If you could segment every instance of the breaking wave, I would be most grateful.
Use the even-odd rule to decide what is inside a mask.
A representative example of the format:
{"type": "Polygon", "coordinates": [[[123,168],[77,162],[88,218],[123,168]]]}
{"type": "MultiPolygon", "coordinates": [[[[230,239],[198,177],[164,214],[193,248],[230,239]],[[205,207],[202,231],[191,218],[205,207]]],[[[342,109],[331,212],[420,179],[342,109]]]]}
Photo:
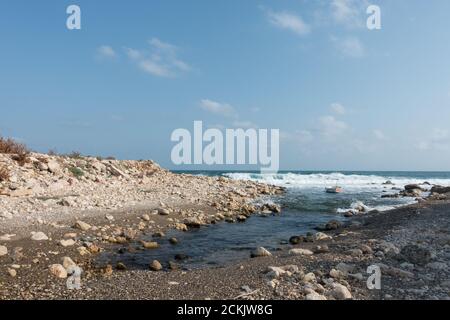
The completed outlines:
{"type": "Polygon", "coordinates": [[[250,180],[277,185],[289,188],[308,188],[306,189],[318,188],[322,189],[326,187],[337,185],[343,187],[345,191],[359,191],[394,190],[399,188],[403,189],[406,184],[418,184],[428,190],[433,184],[442,185],[450,185],[450,177],[427,178],[425,177],[404,176],[369,174],[346,174],[337,172],[335,173],[287,173],[269,174],[247,173],[228,173],[224,175],[234,179],[250,180]]]}

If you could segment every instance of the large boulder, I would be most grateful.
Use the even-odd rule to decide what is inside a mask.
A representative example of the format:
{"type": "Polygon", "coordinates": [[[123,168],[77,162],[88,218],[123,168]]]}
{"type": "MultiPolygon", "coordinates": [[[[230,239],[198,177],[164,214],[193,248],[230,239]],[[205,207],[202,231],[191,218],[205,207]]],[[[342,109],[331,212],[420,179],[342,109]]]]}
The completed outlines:
{"type": "Polygon", "coordinates": [[[407,184],[409,185],[405,185],[404,189],[407,191],[411,191],[416,190],[425,191],[425,189],[424,189],[417,184],[407,184]]]}
{"type": "Polygon", "coordinates": [[[58,162],[54,160],[49,160],[47,164],[48,171],[55,174],[60,172],[61,170],[61,168],[58,162]]]}
{"type": "Polygon", "coordinates": [[[432,187],[430,191],[432,192],[430,193],[434,193],[443,194],[450,193],[450,186],[445,187],[443,186],[436,185],[432,187]]]}

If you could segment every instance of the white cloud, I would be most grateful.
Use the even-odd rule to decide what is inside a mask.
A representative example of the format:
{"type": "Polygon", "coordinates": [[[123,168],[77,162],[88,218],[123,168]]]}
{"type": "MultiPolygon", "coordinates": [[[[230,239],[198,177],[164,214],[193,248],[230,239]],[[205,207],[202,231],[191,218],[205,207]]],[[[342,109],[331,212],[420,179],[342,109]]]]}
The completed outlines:
{"type": "Polygon", "coordinates": [[[172,75],[171,71],[165,66],[157,63],[156,61],[146,59],[139,62],[138,65],[140,69],[146,72],[157,76],[166,77],[171,77],[172,75]]]}
{"type": "Polygon", "coordinates": [[[150,45],[155,48],[164,51],[166,51],[174,53],[177,49],[177,47],[169,43],[164,42],[157,38],[152,38],[149,42],[150,45]]]}
{"type": "Polygon", "coordinates": [[[330,107],[333,112],[337,114],[342,115],[346,113],[346,109],[345,108],[342,104],[338,103],[332,103],[330,107]]]}
{"type": "Polygon", "coordinates": [[[191,70],[190,65],[177,57],[178,47],[169,43],[164,42],[155,37],[148,41],[150,48],[149,50],[139,50],[131,48],[125,48],[125,51],[129,59],[139,67],[143,71],[150,74],[161,77],[174,77],[183,72],[187,72],[191,70]]]}
{"type": "Polygon", "coordinates": [[[200,101],[200,107],[204,110],[211,113],[227,117],[231,117],[236,115],[235,109],[230,105],[225,103],[220,103],[212,100],[206,99],[204,99],[200,101]]]}
{"type": "Polygon", "coordinates": [[[142,57],[141,51],[130,48],[125,48],[125,51],[127,55],[130,59],[135,59],[133,60],[141,59],[142,57]]]}
{"type": "Polygon", "coordinates": [[[374,131],[373,129],[373,135],[374,135],[376,139],[383,141],[388,140],[388,139],[384,133],[384,132],[379,129],[375,129],[374,131]]]}
{"type": "Polygon", "coordinates": [[[348,27],[360,27],[364,26],[365,18],[364,20],[364,15],[369,4],[366,0],[332,0],[330,4],[332,17],[336,23],[344,25],[348,27]]]}
{"type": "Polygon", "coordinates": [[[115,58],[117,55],[114,49],[110,46],[106,45],[103,45],[98,48],[97,49],[97,53],[99,57],[104,58],[115,58]]]}
{"type": "Polygon", "coordinates": [[[305,35],[310,33],[310,26],[306,23],[303,20],[300,16],[285,11],[281,12],[274,12],[270,10],[267,10],[267,16],[270,23],[279,28],[291,31],[301,36],[305,35]]]}
{"type": "Polygon", "coordinates": [[[322,134],[326,137],[335,137],[341,134],[348,129],[348,127],[346,123],[342,121],[336,119],[332,116],[324,116],[320,118],[319,119],[320,129],[322,134]]]}
{"type": "Polygon", "coordinates": [[[332,36],[332,40],[335,44],[338,50],[345,56],[349,57],[358,58],[362,57],[365,53],[365,49],[362,43],[358,38],[354,37],[348,37],[341,39],[333,37],[332,36]]]}

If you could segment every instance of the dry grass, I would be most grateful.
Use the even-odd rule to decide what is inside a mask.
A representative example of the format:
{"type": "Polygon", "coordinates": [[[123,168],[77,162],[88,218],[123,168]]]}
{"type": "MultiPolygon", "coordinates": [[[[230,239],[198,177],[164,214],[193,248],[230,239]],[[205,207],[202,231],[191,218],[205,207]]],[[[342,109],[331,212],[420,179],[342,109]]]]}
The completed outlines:
{"type": "Polygon", "coordinates": [[[63,154],[60,156],[73,159],[82,159],[83,157],[82,153],[77,151],[72,151],[72,152],[67,154],[63,154]]]}
{"type": "Polygon", "coordinates": [[[14,140],[10,138],[6,138],[0,137],[0,153],[5,154],[9,154],[13,155],[12,159],[16,161],[22,166],[26,163],[30,161],[29,160],[28,156],[30,151],[29,150],[25,145],[14,140]]]}
{"type": "Polygon", "coordinates": [[[9,180],[10,176],[9,170],[5,167],[4,166],[0,166],[0,182],[7,181],[9,180]]]}

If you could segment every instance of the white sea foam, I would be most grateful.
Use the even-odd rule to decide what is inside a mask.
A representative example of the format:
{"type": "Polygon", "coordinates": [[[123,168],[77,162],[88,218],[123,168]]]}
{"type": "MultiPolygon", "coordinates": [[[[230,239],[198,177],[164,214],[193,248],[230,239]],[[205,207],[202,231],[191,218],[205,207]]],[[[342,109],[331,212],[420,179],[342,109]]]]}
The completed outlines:
{"type": "MultiPolygon", "coordinates": [[[[239,179],[250,180],[272,184],[289,188],[323,188],[330,186],[338,185],[344,188],[344,191],[350,192],[365,191],[374,191],[389,190],[393,188],[402,188],[408,184],[422,184],[426,181],[431,184],[444,185],[450,185],[450,179],[429,179],[409,177],[372,175],[333,173],[314,173],[310,174],[292,173],[266,174],[244,173],[228,173],[227,176],[234,179],[239,179]],[[392,184],[383,184],[388,181],[392,182],[392,184]]],[[[432,186],[423,185],[426,190],[432,186]]]]}
{"type": "Polygon", "coordinates": [[[361,174],[325,173],[287,173],[269,174],[247,173],[228,173],[227,176],[233,179],[249,180],[281,186],[285,187],[294,191],[298,191],[306,196],[310,199],[317,197],[317,202],[323,201],[324,191],[325,187],[329,187],[337,185],[341,186],[344,190],[343,194],[333,196],[347,203],[349,199],[352,201],[350,206],[342,207],[335,209],[337,213],[344,213],[350,211],[357,212],[356,208],[363,205],[365,213],[372,210],[386,211],[417,202],[414,197],[387,198],[380,198],[384,194],[396,194],[408,184],[419,184],[423,189],[428,190],[434,185],[450,186],[450,178],[441,178],[424,177],[418,178],[418,177],[402,175],[361,174]],[[430,184],[424,184],[425,181],[430,184]]]}
{"type": "Polygon", "coordinates": [[[356,201],[351,204],[350,208],[339,208],[335,211],[338,213],[347,213],[345,212],[360,213],[358,208],[361,204],[364,208],[363,214],[364,213],[365,213],[375,210],[382,212],[382,211],[386,211],[401,207],[407,205],[412,204],[416,202],[414,198],[408,198],[410,197],[406,198],[396,199],[397,204],[393,205],[382,205],[368,206],[363,203],[360,201],[356,201]]]}

